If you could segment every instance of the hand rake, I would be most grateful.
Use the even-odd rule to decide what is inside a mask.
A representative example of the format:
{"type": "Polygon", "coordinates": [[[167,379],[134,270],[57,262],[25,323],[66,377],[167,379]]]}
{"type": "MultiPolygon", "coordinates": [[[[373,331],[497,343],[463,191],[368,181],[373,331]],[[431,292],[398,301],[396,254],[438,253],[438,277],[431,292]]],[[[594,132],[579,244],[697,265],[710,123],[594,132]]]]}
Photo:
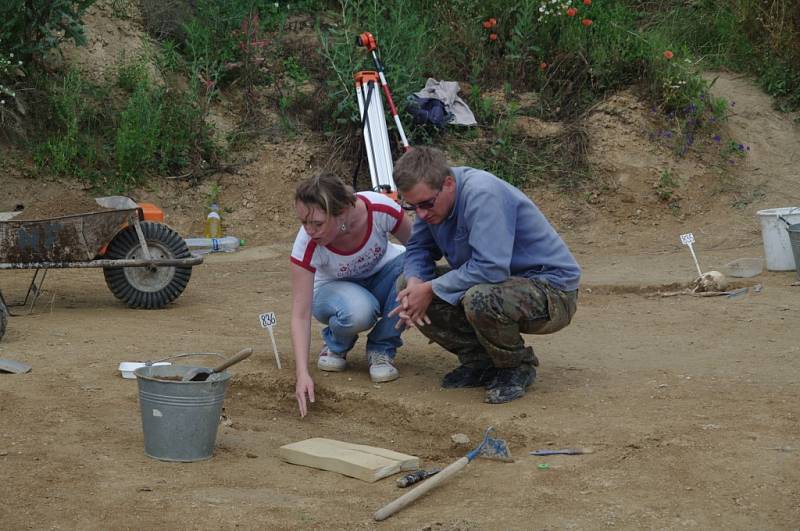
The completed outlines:
{"type": "Polygon", "coordinates": [[[402,509],[464,468],[467,464],[478,456],[508,462],[513,462],[507,444],[504,440],[490,437],[490,435],[495,429],[490,426],[486,431],[482,442],[474,449],[469,452],[463,457],[449,465],[436,475],[417,486],[410,491],[384,506],[374,513],[373,517],[377,521],[382,521],[402,509]]]}

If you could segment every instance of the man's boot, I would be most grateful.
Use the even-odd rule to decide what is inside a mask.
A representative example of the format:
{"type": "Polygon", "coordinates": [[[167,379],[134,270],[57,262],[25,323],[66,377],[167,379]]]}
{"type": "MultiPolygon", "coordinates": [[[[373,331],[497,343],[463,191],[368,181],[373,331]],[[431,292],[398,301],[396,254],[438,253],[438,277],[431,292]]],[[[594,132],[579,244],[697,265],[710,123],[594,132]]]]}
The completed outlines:
{"type": "Polygon", "coordinates": [[[489,362],[483,363],[479,362],[459,365],[456,369],[448,373],[443,377],[441,385],[444,388],[457,388],[480,387],[485,385],[493,378],[495,369],[489,362]]]}
{"type": "Polygon", "coordinates": [[[526,390],[534,381],[536,374],[536,369],[530,364],[524,363],[519,366],[512,368],[494,368],[494,376],[487,385],[487,389],[485,402],[494,404],[505,403],[520,398],[525,394],[526,390]]]}

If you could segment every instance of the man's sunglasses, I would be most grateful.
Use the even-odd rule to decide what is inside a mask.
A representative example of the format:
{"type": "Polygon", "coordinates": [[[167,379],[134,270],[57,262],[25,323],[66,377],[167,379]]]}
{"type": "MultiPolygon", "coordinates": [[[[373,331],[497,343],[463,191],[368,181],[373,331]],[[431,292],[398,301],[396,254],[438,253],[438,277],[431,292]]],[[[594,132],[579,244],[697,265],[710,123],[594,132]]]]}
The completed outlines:
{"type": "Polygon", "coordinates": [[[439,194],[442,191],[439,189],[432,198],[425,200],[415,204],[408,203],[404,201],[400,204],[402,209],[408,211],[415,211],[420,209],[425,210],[429,210],[434,207],[439,194]]]}

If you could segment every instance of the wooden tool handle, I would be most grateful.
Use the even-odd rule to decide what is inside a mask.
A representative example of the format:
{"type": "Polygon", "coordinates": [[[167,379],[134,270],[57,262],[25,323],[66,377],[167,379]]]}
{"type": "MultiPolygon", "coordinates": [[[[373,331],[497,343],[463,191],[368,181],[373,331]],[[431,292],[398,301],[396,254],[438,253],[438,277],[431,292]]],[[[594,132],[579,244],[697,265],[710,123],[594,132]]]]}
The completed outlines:
{"type": "Polygon", "coordinates": [[[251,355],[253,351],[252,348],[245,348],[232,357],[212,369],[213,373],[218,373],[231,366],[245,359],[251,355]]]}
{"type": "Polygon", "coordinates": [[[373,517],[377,521],[382,521],[402,509],[464,468],[470,462],[469,458],[465,456],[454,462],[449,465],[440,472],[414,488],[410,491],[384,506],[374,513],[373,517]]]}

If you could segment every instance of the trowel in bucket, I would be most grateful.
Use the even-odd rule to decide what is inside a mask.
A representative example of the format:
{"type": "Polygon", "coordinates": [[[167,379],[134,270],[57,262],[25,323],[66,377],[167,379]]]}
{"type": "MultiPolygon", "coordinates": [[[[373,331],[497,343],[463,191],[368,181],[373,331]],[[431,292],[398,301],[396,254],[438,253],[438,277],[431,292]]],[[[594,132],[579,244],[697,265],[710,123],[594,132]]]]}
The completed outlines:
{"type": "Polygon", "coordinates": [[[205,381],[213,374],[218,373],[231,366],[249,357],[252,353],[252,348],[245,348],[235,355],[214,368],[195,368],[190,370],[182,377],[181,381],[185,382],[190,381],[205,381]]]}

